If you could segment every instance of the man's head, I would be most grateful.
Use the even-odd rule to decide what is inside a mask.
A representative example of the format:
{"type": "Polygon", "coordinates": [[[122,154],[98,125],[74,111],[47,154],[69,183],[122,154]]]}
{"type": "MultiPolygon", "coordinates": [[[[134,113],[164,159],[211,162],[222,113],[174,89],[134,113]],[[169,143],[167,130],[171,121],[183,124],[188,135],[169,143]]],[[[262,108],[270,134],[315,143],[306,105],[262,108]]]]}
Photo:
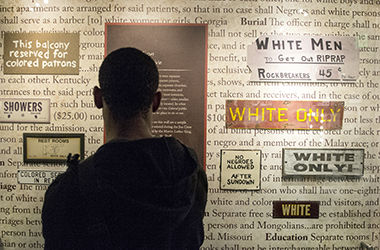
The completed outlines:
{"type": "MultiPolygon", "coordinates": [[[[156,64],[150,57],[138,49],[132,48],[121,48],[110,53],[104,60],[99,71],[99,81],[101,90],[95,89],[96,92],[101,92],[104,101],[108,107],[115,121],[120,122],[126,121],[139,115],[145,115],[151,109],[153,100],[158,87],[159,76],[156,64]]],[[[104,107],[99,100],[96,100],[97,96],[95,93],[95,103],[98,108],[104,107]]],[[[153,107],[153,111],[158,108],[158,104],[157,107],[153,107]]]]}

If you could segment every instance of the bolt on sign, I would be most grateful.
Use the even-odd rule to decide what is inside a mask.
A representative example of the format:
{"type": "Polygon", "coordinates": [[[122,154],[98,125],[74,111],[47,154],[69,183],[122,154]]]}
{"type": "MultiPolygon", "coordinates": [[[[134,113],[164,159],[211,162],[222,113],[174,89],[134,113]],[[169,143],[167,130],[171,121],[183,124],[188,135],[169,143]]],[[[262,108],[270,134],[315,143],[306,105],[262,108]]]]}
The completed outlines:
{"type": "Polygon", "coordinates": [[[17,98],[0,98],[0,122],[8,122],[6,123],[15,122],[20,122],[43,123],[50,123],[50,99],[41,99],[33,98],[29,99],[17,98]]]}
{"type": "Polygon", "coordinates": [[[261,155],[261,150],[221,150],[221,189],[240,190],[259,190],[260,188],[261,155]]]}
{"type": "Polygon", "coordinates": [[[260,100],[226,100],[226,127],[229,128],[252,129],[297,129],[320,130],[326,130],[341,129],[342,125],[344,108],[344,102],[324,101],[282,101],[260,100]]]}
{"type": "Polygon", "coordinates": [[[315,219],[319,218],[319,208],[320,202],[318,201],[273,201],[273,218],[281,218],[304,219],[315,219]]]}
{"type": "Polygon", "coordinates": [[[312,176],[310,175],[319,176],[354,176],[359,177],[363,175],[364,171],[364,149],[337,149],[333,148],[321,149],[311,148],[307,149],[299,148],[296,149],[284,148],[282,153],[283,155],[283,176],[312,176]]]}
{"type": "Polygon", "coordinates": [[[73,75],[79,75],[79,33],[18,33],[4,32],[4,74],[44,74],[73,75]]]}

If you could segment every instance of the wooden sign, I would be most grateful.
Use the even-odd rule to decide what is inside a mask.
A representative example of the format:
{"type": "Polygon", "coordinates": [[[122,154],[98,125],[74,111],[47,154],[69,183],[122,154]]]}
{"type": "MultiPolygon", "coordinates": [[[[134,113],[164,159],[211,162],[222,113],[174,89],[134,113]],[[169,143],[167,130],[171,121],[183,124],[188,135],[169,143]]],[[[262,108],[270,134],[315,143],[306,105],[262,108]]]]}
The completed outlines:
{"type": "Polygon", "coordinates": [[[260,150],[221,150],[221,189],[244,190],[260,190],[261,151],[260,150]]]}
{"type": "Polygon", "coordinates": [[[23,137],[24,139],[24,162],[29,163],[63,163],[67,161],[67,156],[71,153],[72,155],[76,154],[80,154],[80,159],[84,159],[84,134],[54,134],[24,133],[23,137]]]}
{"type": "Polygon", "coordinates": [[[318,201],[273,201],[273,218],[279,218],[302,219],[315,219],[319,218],[319,208],[320,202],[318,201]]]}
{"type": "Polygon", "coordinates": [[[66,75],[70,74],[75,75],[79,74],[79,33],[18,33],[4,32],[4,74],[45,74],[66,75]]]}
{"type": "Polygon", "coordinates": [[[20,99],[10,98],[8,99],[0,99],[0,122],[16,122],[45,123],[50,123],[50,99],[20,99]]]}
{"type": "Polygon", "coordinates": [[[308,176],[312,175],[323,176],[362,176],[364,171],[364,149],[340,149],[330,148],[326,149],[312,148],[306,149],[302,148],[294,149],[289,149],[283,148],[283,176],[290,176],[294,175],[299,176],[308,176]]]}
{"type": "Polygon", "coordinates": [[[260,100],[226,100],[226,127],[229,128],[254,129],[297,129],[320,130],[342,129],[342,125],[344,108],[344,102],[314,101],[282,101],[260,100]]]}
{"type": "Polygon", "coordinates": [[[264,36],[257,38],[255,42],[248,46],[247,62],[252,72],[251,81],[269,81],[292,82],[296,81],[307,82],[319,82],[323,81],[334,82],[355,82],[359,76],[359,50],[355,37],[340,36],[276,36],[264,36]]]}

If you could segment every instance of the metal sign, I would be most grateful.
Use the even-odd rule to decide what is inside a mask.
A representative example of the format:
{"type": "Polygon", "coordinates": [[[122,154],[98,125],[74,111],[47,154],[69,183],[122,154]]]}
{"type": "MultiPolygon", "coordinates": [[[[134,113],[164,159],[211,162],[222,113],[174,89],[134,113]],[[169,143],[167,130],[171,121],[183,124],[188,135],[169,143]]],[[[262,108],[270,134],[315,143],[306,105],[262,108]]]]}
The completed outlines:
{"type": "Polygon", "coordinates": [[[21,184],[47,184],[45,185],[51,184],[54,179],[60,174],[64,172],[62,171],[58,171],[38,170],[18,170],[18,182],[21,184]]]}
{"type": "Polygon", "coordinates": [[[261,36],[253,44],[248,46],[248,51],[247,62],[252,71],[251,81],[279,81],[292,82],[296,81],[307,82],[318,82],[322,81],[337,82],[352,82],[357,80],[359,75],[359,50],[355,38],[351,37],[323,36],[319,37],[315,36],[261,36]]]}
{"type": "Polygon", "coordinates": [[[341,129],[343,120],[344,102],[314,101],[281,101],[259,100],[226,100],[226,127],[229,128],[254,129],[298,129],[321,130],[341,129]]]}
{"type": "Polygon", "coordinates": [[[9,98],[11,99],[0,99],[0,122],[17,122],[44,123],[50,123],[50,99],[15,99],[9,98]]]}
{"type": "Polygon", "coordinates": [[[64,75],[71,74],[75,75],[79,74],[79,33],[20,33],[4,32],[4,74],[49,74],[64,75]]]}
{"type": "Polygon", "coordinates": [[[273,201],[273,218],[280,218],[311,219],[315,219],[319,218],[319,208],[320,202],[318,201],[273,201]]]}
{"type": "Polygon", "coordinates": [[[260,181],[261,159],[261,150],[221,150],[221,189],[244,190],[260,190],[260,181]]]}
{"type": "Polygon", "coordinates": [[[308,176],[312,175],[323,176],[362,176],[364,169],[364,149],[337,149],[333,148],[323,149],[316,149],[312,148],[306,149],[302,148],[294,149],[283,148],[283,176],[308,176]]]}

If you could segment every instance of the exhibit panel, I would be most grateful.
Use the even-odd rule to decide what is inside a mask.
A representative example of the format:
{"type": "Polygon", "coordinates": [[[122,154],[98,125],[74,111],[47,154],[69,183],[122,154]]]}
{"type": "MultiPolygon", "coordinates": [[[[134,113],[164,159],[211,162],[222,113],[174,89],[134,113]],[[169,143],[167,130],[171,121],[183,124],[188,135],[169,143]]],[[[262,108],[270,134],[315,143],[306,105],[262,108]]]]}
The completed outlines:
{"type": "Polygon", "coordinates": [[[360,245],[375,249],[380,248],[380,52],[380,0],[200,0],[110,1],[92,0],[80,1],[14,0],[0,2],[0,52],[2,56],[0,63],[0,249],[43,249],[41,214],[44,194],[49,184],[67,168],[61,158],[68,153],[80,153],[83,158],[90,156],[103,144],[104,136],[102,114],[93,103],[92,88],[98,84],[98,69],[107,51],[107,44],[114,49],[120,46],[142,46],[147,52],[176,51],[169,57],[168,53],[153,55],[157,64],[168,61],[175,67],[191,70],[169,74],[161,70],[161,85],[172,97],[182,99],[163,106],[157,117],[164,114],[164,121],[155,123],[157,135],[166,127],[165,136],[177,131],[188,137],[204,161],[209,183],[208,200],[204,221],[205,239],[202,249],[217,250],[270,249],[360,249],[360,245]],[[157,41],[153,49],[145,42],[160,38],[159,27],[200,27],[204,30],[190,35],[184,29],[157,41]],[[115,34],[108,36],[109,26],[140,27],[135,31],[128,30],[119,37],[115,34]],[[164,113],[170,108],[183,107],[170,114],[164,113]],[[141,27],[154,27],[144,34],[141,27]],[[182,115],[177,120],[171,115],[182,115]]]}
{"type": "Polygon", "coordinates": [[[121,47],[137,47],[147,53],[155,60],[160,76],[158,91],[162,92],[162,97],[159,111],[155,112],[153,115],[152,134],[156,136],[174,136],[187,145],[193,148],[199,157],[200,162],[205,162],[204,156],[205,152],[205,101],[204,97],[207,82],[206,78],[207,40],[207,24],[128,24],[106,23],[106,38],[105,49],[107,55],[113,51],[121,47]],[[153,39],[145,39],[150,36],[153,39]],[[178,60],[179,57],[185,60],[178,60]]]}

